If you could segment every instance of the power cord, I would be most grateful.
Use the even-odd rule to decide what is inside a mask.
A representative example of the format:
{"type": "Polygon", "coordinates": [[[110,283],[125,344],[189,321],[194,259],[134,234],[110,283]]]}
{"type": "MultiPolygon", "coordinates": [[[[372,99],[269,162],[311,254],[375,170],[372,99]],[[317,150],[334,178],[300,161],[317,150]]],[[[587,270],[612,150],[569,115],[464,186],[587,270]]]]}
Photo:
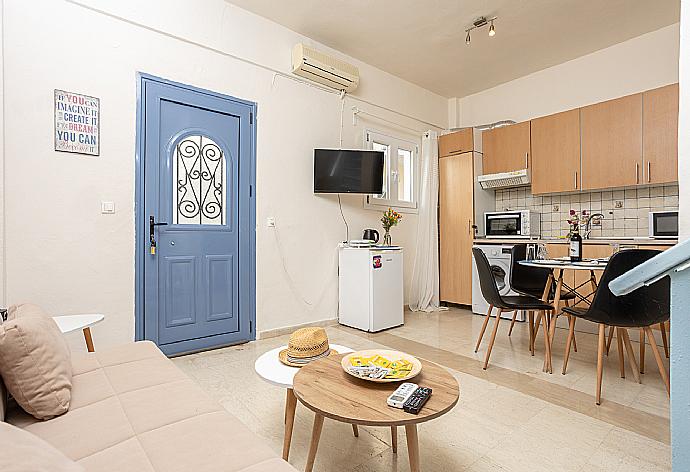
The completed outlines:
{"type": "Polygon", "coordinates": [[[345,243],[349,242],[349,227],[343,212],[340,194],[338,194],[338,202],[341,216],[345,225],[346,231],[346,238],[345,243]]]}

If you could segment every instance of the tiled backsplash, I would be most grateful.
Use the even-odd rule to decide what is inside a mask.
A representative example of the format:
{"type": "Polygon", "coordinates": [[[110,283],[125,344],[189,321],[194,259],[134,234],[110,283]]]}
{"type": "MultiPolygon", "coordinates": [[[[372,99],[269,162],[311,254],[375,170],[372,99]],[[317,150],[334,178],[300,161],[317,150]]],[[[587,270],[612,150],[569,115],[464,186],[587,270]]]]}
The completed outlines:
{"type": "Polygon", "coordinates": [[[648,236],[648,211],[678,210],[678,185],[654,186],[653,187],[608,191],[587,192],[572,194],[533,196],[528,188],[496,190],[496,211],[528,209],[541,215],[541,237],[546,238],[554,238],[567,234],[569,230],[567,222],[571,208],[578,211],[586,210],[592,213],[603,213],[605,217],[600,226],[592,226],[592,236],[615,237],[648,236]]]}

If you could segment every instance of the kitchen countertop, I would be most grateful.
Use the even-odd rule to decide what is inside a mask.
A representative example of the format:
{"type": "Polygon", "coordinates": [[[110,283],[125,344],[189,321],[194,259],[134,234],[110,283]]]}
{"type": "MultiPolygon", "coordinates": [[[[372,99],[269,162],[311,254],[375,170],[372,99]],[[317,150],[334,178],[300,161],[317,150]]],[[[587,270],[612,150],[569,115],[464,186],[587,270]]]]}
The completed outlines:
{"type": "MultiPolygon", "coordinates": [[[[678,239],[656,239],[640,237],[638,238],[599,238],[583,239],[583,244],[617,244],[623,246],[630,245],[641,246],[645,245],[658,246],[672,246],[678,243],[678,239]]],[[[568,244],[570,240],[553,238],[541,239],[505,238],[478,238],[474,239],[474,244],[506,244],[527,243],[564,244],[568,244]]]]}

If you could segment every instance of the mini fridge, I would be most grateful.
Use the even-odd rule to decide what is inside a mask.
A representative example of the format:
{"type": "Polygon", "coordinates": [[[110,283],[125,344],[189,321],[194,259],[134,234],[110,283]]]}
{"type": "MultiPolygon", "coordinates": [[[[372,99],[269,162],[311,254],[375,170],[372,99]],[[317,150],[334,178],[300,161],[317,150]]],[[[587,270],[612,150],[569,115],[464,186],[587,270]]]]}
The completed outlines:
{"type": "Polygon", "coordinates": [[[403,275],[403,252],[401,247],[382,248],[378,247],[363,248],[341,247],[339,251],[339,324],[371,332],[379,331],[404,324],[403,275]]]}

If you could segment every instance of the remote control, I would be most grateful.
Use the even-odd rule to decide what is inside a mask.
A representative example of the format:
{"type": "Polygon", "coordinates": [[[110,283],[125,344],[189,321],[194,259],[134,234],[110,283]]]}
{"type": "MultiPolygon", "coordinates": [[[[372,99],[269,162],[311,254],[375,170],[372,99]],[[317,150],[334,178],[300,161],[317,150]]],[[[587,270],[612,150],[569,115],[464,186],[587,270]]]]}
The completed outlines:
{"type": "Polygon", "coordinates": [[[402,408],[405,403],[413,394],[418,388],[418,385],[413,383],[403,383],[387,398],[387,404],[392,407],[398,408],[402,408]]]}
{"type": "Polygon", "coordinates": [[[432,389],[425,387],[418,387],[414,392],[410,398],[404,403],[403,408],[405,412],[413,414],[418,414],[432,393],[432,389]]]}

